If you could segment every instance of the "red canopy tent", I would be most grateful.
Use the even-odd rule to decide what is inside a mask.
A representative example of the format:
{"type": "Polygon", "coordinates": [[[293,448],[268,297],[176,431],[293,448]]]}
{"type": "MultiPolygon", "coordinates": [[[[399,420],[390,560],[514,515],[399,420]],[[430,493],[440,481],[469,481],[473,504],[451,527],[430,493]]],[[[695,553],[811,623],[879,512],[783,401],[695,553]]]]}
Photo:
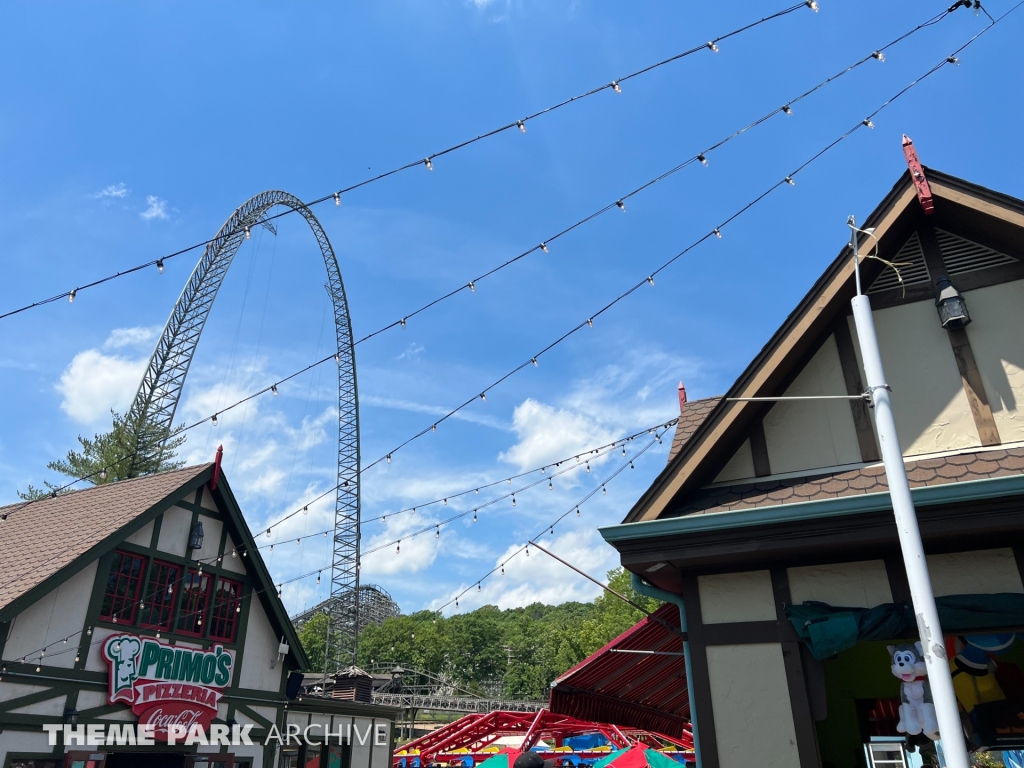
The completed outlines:
{"type": "Polygon", "coordinates": [[[690,712],[679,610],[669,602],[561,676],[553,682],[550,695],[551,712],[579,718],[664,734],[693,743],[689,727],[690,712]]]}

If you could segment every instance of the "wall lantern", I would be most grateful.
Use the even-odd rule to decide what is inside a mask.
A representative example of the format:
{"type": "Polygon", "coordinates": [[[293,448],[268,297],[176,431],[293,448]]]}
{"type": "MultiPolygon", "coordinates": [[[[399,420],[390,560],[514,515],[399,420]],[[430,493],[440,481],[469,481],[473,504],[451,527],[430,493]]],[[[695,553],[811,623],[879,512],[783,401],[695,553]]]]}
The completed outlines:
{"type": "Polygon", "coordinates": [[[64,723],[71,725],[72,727],[76,727],[78,724],[80,713],[77,709],[73,708],[64,710],[64,723]]]}
{"type": "Polygon", "coordinates": [[[942,327],[948,330],[953,330],[963,328],[971,322],[964,297],[951,283],[947,276],[943,276],[938,279],[936,286],[938,293],[935,303],[942,327]]]}
{"type": "Polygon", "coordinates": [[[204,538],[203,526],[201,521],[197,521],[193,527],[189,539],[189,547],[194,550],[202,549],[204,538]]]}

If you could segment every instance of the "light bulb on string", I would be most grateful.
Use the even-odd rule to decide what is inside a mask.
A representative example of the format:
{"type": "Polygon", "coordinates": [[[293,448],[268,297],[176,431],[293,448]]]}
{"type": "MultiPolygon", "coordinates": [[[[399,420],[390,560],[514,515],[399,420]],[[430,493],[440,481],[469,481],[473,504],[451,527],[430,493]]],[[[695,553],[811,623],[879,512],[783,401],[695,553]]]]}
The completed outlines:
{"type": "Polygon", "coordinates": [[[396,554],[400,554],[400,539],[396,544],[396,554]]]}
{"type": "Polygon", "coordinates": [[[479,581],[478,584],[478,592],[482,591],[481,583],[479,581]]]}
{"type": "Polygon", "coordinates": [[[158,269],[158,273],[163,274],[164,272],[164,263],[162,259],[158,259],[157,261],[156,259],[156,265],[158,269]]]}
{"type": "Polygon", "coordinates": [[[402,317],[399,322],[401,327],[404,329],[406,326],[406,318],[402,317]]]}
{"type": "Polygon", "coordinates": [[[308,514],[308,505],[303,507],[303,514],[306,515],[308,514]]]}
{"type": "Polygon", "coordinates": [[[429,157],[424,159],[424,163],[427,169],[431,171],[433,170],[433,165],[431,160],[429,157]]]}
{"type": "Polygon", "coordinates": [[[526,134],[526,127],[524,122],[525,121],[519,120],[516,124],[522,133],[526,134]]]}
{"type": "Polygon", "coordinates": [[[534,366],[534,367],[538,367],[538,361],[536,357],[532,357],[534,358],[531,358],[531,361],[534,366]]]}
{"type": "Polygon", "coordinates": [[[390,464],[391,462],[391,455],[389,452],[386,457],[386,463],[390,464]]]}
{"type": "Polygon", "coordinates": [[[626,455],[626,449],[624,444],[622,447],[622,456],[625,457],[626,455]]]}
{"type": "Polygon", "coordinates": [[[788,115],[792,115],[793,111],[789,105],[788,104],[781,107],[781,109],[784,113],[788,115]]]}
{"type": "Polygon", "coordinates": [[[603,495],[607,495],[606,488],[603,484],[602,486],[602,493],[603,495]]]}
{"type": "Polygon", "coordinates": [[[958,58],[954,56],[950,55],[946,60],[948,63],[953,64],[959,66],[960,62],[958,58]]]}
{"type": "Polygon", "coordinates": [[[588,318],[587,321],[587,325],[592,328],[593,328],[593,320],[592,318],[588,318]]]}
{"type": "Polygon", "coordinates": [[[100,472],[99,476],[101,480],[105,480],[107,477],[107,473],[106,468],[102,468],[100,472]]]}
{"type": "Polygon", "coordinates": [[[787,184],[791,186],[795,186],[795,182],[791,176],[787,176],[784,180],[787,184]]]}
{"type": "Polygon", "coordinates": [[[475,282],[471,280],[468,284],[468,286],[471,292],[475,292],[475,282]]]}
{"type": "Polygon", "coordinates": [[[340,207],[341,203],[341,197],[340,192],[335,192],[333,196],[336,204],[336,206],[340,207]]]}
{"type": "Polygon", "coordinates": [[[870,129],[872,129],[875,127],[873,123],[870,119],[871,118],[865,118],[861,123],[870,129]]]}
{"type": "Polygon", "coordinates": [[[211,418],[211,422],[213,426],[218,426],[218,416],[215,412],[215,414],[213,414],[211,418]]]}
{"type": "Polygon", "coordinates": [[[610,84],[612,88],[616,93],[622,93],[622,91],[618,81],[614,81],[610,84]]]}
{"type": "Polygon", "coordinates": [[[719,52],[719,49],[715,42],[711,41],[709,41],[706,45],[711,51],[715,52],[719,52]]]}
{"type": "Polygon", "coordinates": [[[723,238],[720,229],[716,228],[713,230],[713,234],[719,239],[723,238]]]}
{"type": "Polygon", "coordinates": [[[276,397],[277,396],[279,395],[278,389],[276,384],[273,384],[271,388],[272,395],[276,397]]]}
{"type": "Polygon", "coordinates": [[[73,303],[75,299],[77,293],[77,289],[72,289],[69,293],[68,295],[69,303],[73,303]]]}
{"type": "Polygon", "coordinates": [[[541,242],[539,246],[542,251],[546,253],[549,253],[549,249],[546,243],[547,242],[541,242]]]}
{"type": "Polygon", "coordinates": [[[482,392],[481,392],[479,397],[482,401],[486,401],[486,393],[482,392]]]}
{"type": "Polygon", "coordinates": [[[266,537],[268,537],[268,539],[271,535],[271,530],[269,527],[266,531],[266,537]]]}
{"type": "Polygon", "coordinates": [[[437,428],[437,424],[435,423],[434,423],[431,428],[431,429],[432,432],[436,432],[437,428]]]}
{"type": "Polygon", "coordinates": [[[502,563],[501,568],[501,575],[505,575],[505,572],[504,563],[502,563]]]}
{"type": "Polygon", "coordinates": [[[653,275],[649,276],[648,275],[647,281],[652,287],[655,283],[653,276],[653,275]]]}
{"type": "Polygon", "coordinates": [[[474,509],[473,520],[474,523],[478,522],[478,518],[477,513],[474,509]]]}
{"type": "Polygon", "coordinates": [[[553,485],[551,479],[549,479],[549,490],[553,490],[553,485]]]}
{"type": "Polygon", "coordinates": [[[587,461],[586,464],[586,469],[587,473],[590,473],[591,472],[591,468],[589,464],[589,461],[587,461]]]}
{"type": "Polygon", "coordinates": [[[885,62],[885,54],[880,51],[875,51],[870,55],[880,62],[885,62]]]}
{"type": "Polygon", "coordinates": [[[805,0],[805,5],[815,12],[818,12],[819,8],[818,3],[814,0],[805,0]]]}
{"type": "Polygon", "coordinates": [[[697,160],[700,162],[706,167],[709,165],[707,160],[704,154],[702,153],[697,155],[697,160]]]}
{"type": "Polygon", "coordinates": [[[439,540],[440,535],[439,524],[436,529],[436,538],[438,538],[439,540]]]}
{"type": "Polygon", "coordinates": [[[623,201],[619,199],[616,203],[616,205],[620,210],[624,212],[626,209],[623,201]]]}
{"type": "Polygon", "coordinates": [[[245,228],[244,226],[244,231],[245,239],[251,239],[251,233],[250,229],[247,225],[245,228]]]}
{"type": "Polygon", "coordinates": [[[577,517],[580,517],[581,515],[580,509],[578,505],[576,508],[576,513],[577,517]]]}
{"type": "Polygon", "coordinates": [[[316,584],[319,585],[321,584],[321,572],[318,572],[317,581],[316,579],[316,584]]]}
{"type": "Polygon", "coordinates": [[[512,496],[512,506],[515,507],[516,505],[516,501],[514,493],[512,496]]]}

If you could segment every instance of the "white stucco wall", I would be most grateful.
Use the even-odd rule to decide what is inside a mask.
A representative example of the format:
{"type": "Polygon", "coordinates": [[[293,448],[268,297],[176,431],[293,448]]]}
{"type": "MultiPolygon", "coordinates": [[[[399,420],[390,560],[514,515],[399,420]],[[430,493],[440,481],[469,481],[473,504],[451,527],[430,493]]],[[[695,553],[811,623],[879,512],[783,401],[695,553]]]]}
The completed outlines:
{"type": "Polygon", "coordinates": [[[372,768],[387,768],[391,765],[389,747],[391,735],[390,730],[390,722],[385,720],[375,719],[374,724],[374,732],[372,736],[373,741],[372,752],[372,768]],[[383,745],[377,745],[377,732],[383,727],[387,742],[383,745]]]}
{"type": "Polygon", "coordinates": [[[236,543],[229,532],[225,539],[224,558],[221,565],[227,570],[237,573],[245,573],[245,567],[244,563],[247,558],[243,558],[237,551],[235,557],[230,556],[232,552],[237,547],[236,543]]]}
{"type": "Polygon", "coordinates": [[[54,643],[61,643],[59,647],[50,648],[44,660],[47,666],[71,669],[74,665],[74,650],[84,625],[90,596],[96,577],[97,561],[93,561],[59,587],[28,607],[13,620],[4,652],[4,659],[18,658],[54,643]],[[65,646],[61,641],[70,636],[69,642],[65,646]],[[61,652],[70,649],[67,653],[61,652]]]}
{"type": "MultiPolygon", "coordinates": [[[[354,717],[352,721],[352,757],[351,768],[370,768],[371,755],[373,739],[373,722],[372,718],[354,717]],[[360,737],[365,736],[365,739],[361,742],[360,737]]],[[[381,768],[383,767],[374,765],[373,768],[381,768]]]]}
{"type": "MultiPolygon", "coordinates": [[[[947,332],[940,326],[933,302],[923,301],[873,311],[874,319],[887,381],[892,388],[892,399],[898,434],[906,456],[980,446],[980,440],[961,381],[947,332]]],[[[851,317],[849,321],[856,347],[856,331],[851,317]]]]}
{"type": "Polygon", "coordinates": [[[47,716],[58,718],[62,718],[65,709],[65,705],[67,697],[64,693],[48,699],[20,707],[15,708],[9,711],[10,714],[17,714],[47,716]]]}
{"type": "Polygon", "coordinates": [[[48,745],[48,735],[44,732],[29,732],[10,730],[0,732],[0,766],[5,764],[8,753],[40,753],[44,755],[49,755],[53,748],[48,745]]]}
{"type": "Polygon", "coordinates": [[[141,547],[149,548],[152,542],[152,536],[155,524],[153,520],[145,525],[133,534],[125,539],[126,542],[134,544],[141,547]]]}
{"type": "Polygon", "coordinates": [[[755,475],[750,442],[748,438],[741,445],[733,456],[726,464],[714,481],[715,483],[748,478],[753,478],[755,475]]]}
{"type": "Polygon", "coordinates": [[[190,534],[192,513],[188,510],[180,507],[172,507],[163,513],[160,533],[157,548],[161,551],[184,557],[186,552],[188,540],[190,534]]]}
{"type": "Polygon", "coordinates": [[[1024,281],[1014,281],[963,293],[973,320],[966,330],[978,366],[1000,438],[1004,443],[1024,440],[1024,332],[1024,281]]]}
{"type": "Polygon", "coordinates": [[[698,586],[702,620],[704,624],[710,624],[755,621],[773,621],[777,618],[769,570],[698,576],[698,586]]]}
{"type": "Polygon", "coordinates": [[[791,568],[787,569],[791,599],[794,604],[810,601],[821,601],[834,606],[870,608],[880,604],[892,602],[892,595],[884,562],[880,560],[846,563],[840,563],[791,568]]]}
{"type": "MultiPolygon", "coordinates": [[[[835,466],[861,462],[860,450],[849,402],[841,400],[782,402],[775,404],[764,418],[763,423],[772,474],[786,473],[806,469],[835,466]]],[[[834,337],[830,336],[782,395],[786,397],[830,395],[846,395],[846,386],[834,337]]]]}
{"type": "Polygon", "coordinates": [[[254,596],[251,601],[246,632],[245,644],[239,680],[239,687],[267,691],[279,691],[281,687],[281,667],[279,663],[271,670],[270,662],[277,659],[277,651],[280,641],[276,635],[259,599],[254,596]]]}
{"type": "Polygon", "coordinates": [[[706,650],[720,768],[793,768],[800,765],[793,718],[781,647],[778,643],[710,646],[706,650]]]}
{"type": "Polygon", "coordinates": [[[927,556],[928,567],[935,596],[961,594],[1024,593],[1024,588],[1011,548],[980,550],[927,556]]]}

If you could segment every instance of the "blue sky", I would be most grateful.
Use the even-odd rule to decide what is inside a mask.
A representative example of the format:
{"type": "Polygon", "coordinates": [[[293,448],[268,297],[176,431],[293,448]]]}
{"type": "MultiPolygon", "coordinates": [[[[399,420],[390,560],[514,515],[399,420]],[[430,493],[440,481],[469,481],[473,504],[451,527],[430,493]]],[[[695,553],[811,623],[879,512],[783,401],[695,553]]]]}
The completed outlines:
{"type": "MultiPolygon", "coordinates": [[[[782,9],[785,3],[640,3],[519,0],[397,0],[302,7],[269,3],[7,4],[0,34],[0,173],[1,312],[211,237],[237,206],[264,189],[282,189],[308,200],[449,146],[782,9]]],[[[364,517],[374,517],[528,469],[675,416],[678,380],[694,399],[723,392],[844,244],[846,215],[866,216],[904,170],[900,134],[912,135],[924,164],[1024,198],[1022,10],[963,53],[961,66],[943,68],[843,144],[667,271],[551,354],[363,478],[364,517]]],[[[532,122],[526,135],[511,131],[362,189],[315,210],[338,253],[357,336],[370,332],[535,244],[778,106],[944,8],[945,2],[821,0],[821,12],[801,10],[694,55],[532,122]]],[[[775,182],[979,31],[987,20],[962,9],[798,105],[676,175],[513,267],[357,349],[363,458],[375,459],[536,352],[775,182]]],[[[0,502],[14,501],[16,489],[56,478],[43,468],[129,403],[156,338],[199,253],[80,294],[0,322],[0,502]]],[[[239,252],[206,326],[179,411],[179,420],[201,417],[327,353],[331,336],[322,262],[308,227],[291,216],[279,221],[277,238],[259,228],[239,252]]],[[[334,371],[326,367],[190,435],[181,456],[207,462],[223,442],[227,476],[255,530],[334,484],[334,371]]],[[[619,466],[609,461],[545,485],[442,530],[365,558],[363,580],[379,583],[408,611],[441,604],[475,581],[619,466]]],[[[554,530],[554,549],[599,576],[617,561],[595,529],[620,519],[665,462],[666,440],[554,530]]],[[[460,602],[464,606],[591,598],[596,590],[558,565],[536,556],[514,562],[460,602]]],[[[328,564],[326,544],[293,538],[329,526],[331,504],[320,504],[287,524],[268,563],[279,580],[328,564]]],[[[365,524],[366,549],[489,497],[365,524]]],[[[310,578],[285,587],[291,610],[314,604],[329,587],[310,578]]],[[[996,17],[1012,4],[994,0],[987,7],[996,17]]]]}

